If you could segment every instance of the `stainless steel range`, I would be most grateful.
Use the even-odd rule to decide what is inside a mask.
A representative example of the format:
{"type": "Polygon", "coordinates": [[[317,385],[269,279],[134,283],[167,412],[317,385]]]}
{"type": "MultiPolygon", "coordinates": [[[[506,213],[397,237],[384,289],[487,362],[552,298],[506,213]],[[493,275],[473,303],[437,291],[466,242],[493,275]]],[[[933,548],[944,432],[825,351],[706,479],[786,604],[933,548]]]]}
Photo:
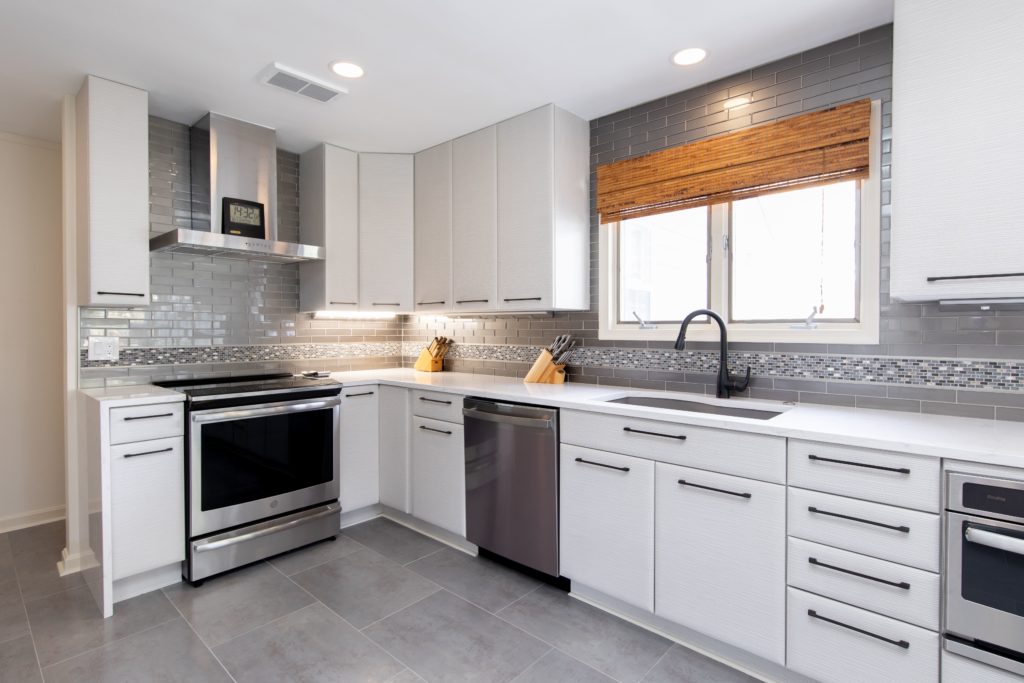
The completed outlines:
{"type": "Polygon", "coordinates": [[[177,389],[186,394],[186,519],[187,543],[184,579],[194,583],[221,572],[336,535],[340,529],[339,428],[341,384],[327,379],[280,374],[162,382],[157,385],[177,389]]]}

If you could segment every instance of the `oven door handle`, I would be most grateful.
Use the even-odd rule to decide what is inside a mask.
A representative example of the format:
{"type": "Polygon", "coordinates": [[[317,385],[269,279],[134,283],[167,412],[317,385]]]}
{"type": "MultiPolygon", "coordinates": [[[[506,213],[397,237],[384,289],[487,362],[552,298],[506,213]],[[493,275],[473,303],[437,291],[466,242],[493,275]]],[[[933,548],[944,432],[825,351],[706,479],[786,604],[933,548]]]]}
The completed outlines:
{"type": "Polygon", "coordinates": [[[194,549],[196,553],[206,552],[246,542],[269,535],[281,532],[323,517],[338,513],[341,508],[333,504],[326,509],[278,524],[266,527],[236,536],[207,542],[201,541],[195,544],[194,549]]]}
{"type": "Polygon", "coordinates": [[[263,407],[241,407],[237,409],[218,410],[192,413],[191,421],[195,423],[203,423],[252,418],[285,414],[330,408],[341,405],[341,399],[336,397],[314,401],[290,403],[263,407]]]}
{"type": "Polygon", "coordinates": [[[968,525],[964,534],[966,541],[1020,555],[1024,555],[1024,539],[1007,536],[1001,534],[972,527],[968,525]]]}

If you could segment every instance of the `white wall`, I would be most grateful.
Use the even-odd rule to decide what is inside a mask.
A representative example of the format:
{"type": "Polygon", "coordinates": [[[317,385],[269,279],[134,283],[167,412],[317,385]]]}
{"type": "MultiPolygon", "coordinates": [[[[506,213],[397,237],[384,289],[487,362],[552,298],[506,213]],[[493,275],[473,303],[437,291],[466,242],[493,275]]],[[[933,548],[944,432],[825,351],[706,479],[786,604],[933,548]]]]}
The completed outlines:
{"type": "Polygon", "coordinates": [[[63,434],[61,292],[61,173],[59,147],[55,144],[0,132],[0,321],[0,376],[3,382],[3,397],[0,406],[0,532],[62,517],[65,509],[63,434]]]}

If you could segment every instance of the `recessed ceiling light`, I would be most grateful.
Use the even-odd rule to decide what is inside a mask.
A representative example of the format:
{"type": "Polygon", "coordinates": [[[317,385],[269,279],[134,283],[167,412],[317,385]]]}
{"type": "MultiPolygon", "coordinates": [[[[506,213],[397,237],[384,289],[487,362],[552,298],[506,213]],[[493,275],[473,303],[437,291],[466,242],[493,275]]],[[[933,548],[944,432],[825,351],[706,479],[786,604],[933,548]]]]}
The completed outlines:
{"type": "Polygon", "coordinates": [[[673,63],[680,66],[687,66],[696,64],[702,61],[706,56],[706,51],[700,48],[686,48],[675,53],[672,58],[673,63]]]}
{"type": "Polygon", "coordinates": [[[360,66],[350,62],[339,61],[331,63],[330,67],[334,73],[341,77],[353,79],[360,78],[365,74],[364,69],[360,66]]]}

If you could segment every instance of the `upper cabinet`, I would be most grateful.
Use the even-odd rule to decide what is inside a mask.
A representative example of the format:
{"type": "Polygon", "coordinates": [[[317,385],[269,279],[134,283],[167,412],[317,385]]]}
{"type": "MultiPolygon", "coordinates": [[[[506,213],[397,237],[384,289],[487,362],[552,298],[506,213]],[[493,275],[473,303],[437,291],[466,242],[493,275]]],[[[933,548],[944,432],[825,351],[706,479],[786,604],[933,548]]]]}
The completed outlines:
{"type": "Polygon", "coordinates": [[[355,152],[331,145],[323,144],[300,156],[300,193],[301,241],[307,244],[326,247],[329,261],[313,261],[300,263],[300,310],[307,311],[327,310],[342,311],[354,311],[359,309],[359,250],[358,156],[355,152]]]}
{"type": "Polygon", "coordinates": [[[453,302],[452,311],[476,311],[496,308],[497,296],[497,133],[495,125],[452,140],[452,221],[451,226],[453,302]]]}
{"type": "Polygon", "coordinates": [[[414,270],[415,288],[415,308],[416,312],[447,311],[452,309],[452,142],[446,142],[415,154],[415,265],[414,270]]]}
{"type": "Polygon", "coordinates": [[[361,154],[359,160],[358,200],[359,204],[359,295],[360,309],[367,311],[396,312],[413,312],[414,286],[414,159],[412,155],[400,154],[361,154]]]}
{"type": "Polygon", "coordinates": [[[896,0],[894,21],[891,297],[908,301],[1024,297],[1024,234],[1019,225],[1024,205],[1019,190],[1024,184],[1024,144],[1014,106],[978,105],[984,94],[998,92],[1017,80],[1024,69],[1024,52],[1018,47],[1024,24],[1024,5],[1016,0],[994,0],[980,4],[950,0],[896,0]]]}
{"type": "Polygon", "coordinates": [[[79,306],[142,306],[150,303],[149,266],[149,229],[148,94],[143,90],[88,75],[76,98],[75,138],[79,306]]]}

